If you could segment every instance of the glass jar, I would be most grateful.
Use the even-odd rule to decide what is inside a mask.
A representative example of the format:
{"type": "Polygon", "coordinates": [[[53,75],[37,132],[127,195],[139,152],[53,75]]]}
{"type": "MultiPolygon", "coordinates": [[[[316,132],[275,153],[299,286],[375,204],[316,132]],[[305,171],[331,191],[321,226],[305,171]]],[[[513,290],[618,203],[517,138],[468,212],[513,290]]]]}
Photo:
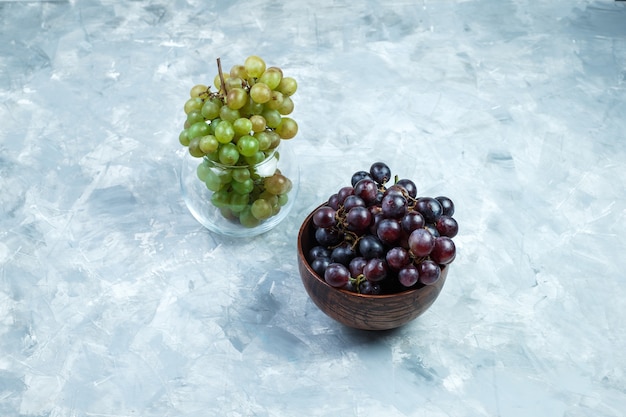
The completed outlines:
{"type": "Polygon", "coordinates": [[[293,206],[299,189],[300,173],[293,154],[289,147],[281,144],[265,156],[262,161],[253,165],[225,165],[206,156],[201,158],[193,157],[186,151],[183,160],[180,181],[183,198],[190,212],[204,227],[217,234],[235,237],[247,237],[259,235],[278,225],[288,214],[293,206]]]}

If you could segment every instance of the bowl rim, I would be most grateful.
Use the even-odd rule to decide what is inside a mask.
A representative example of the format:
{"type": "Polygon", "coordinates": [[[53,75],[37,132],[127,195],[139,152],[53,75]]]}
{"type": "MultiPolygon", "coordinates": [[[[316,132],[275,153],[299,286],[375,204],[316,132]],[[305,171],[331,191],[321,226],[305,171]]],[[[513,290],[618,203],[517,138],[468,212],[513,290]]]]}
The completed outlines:
{"type": "MultiPolygon", "coordinates": [[[[364,298],[365,299],[376,299],[381,300],[403,296],[409,297],[418,292],[429,286],[427,284],[420,287],[412,288],[394,293],[382,294],[363,294],[350,291],[340,288],[334,287],[329,284],[312,269],[307,258],[302,248],[303,237],[305,232],[311,224],[313,215],[317,209],[327,205],[327,203],[322,203],[313,209],[304,220],[299,228],[297,249],[298,255],[307,271],[321,283],[330,289],[342,292],[347,296],[364,298]]],[[[438,284],[443,285],[440,281],[442,279],[445,281],[447,273],[448,265],[440,265],[442,275],[433,286],[438,284]],[[444,269],[447,272],[444,274],[444,269]]]]}

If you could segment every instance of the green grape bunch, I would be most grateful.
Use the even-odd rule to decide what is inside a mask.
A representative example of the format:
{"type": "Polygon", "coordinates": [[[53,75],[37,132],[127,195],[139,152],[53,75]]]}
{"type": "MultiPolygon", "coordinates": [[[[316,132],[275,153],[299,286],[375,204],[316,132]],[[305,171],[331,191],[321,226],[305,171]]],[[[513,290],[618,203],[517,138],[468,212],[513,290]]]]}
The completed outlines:
{"type": "Polygon", "coordinates": [[[258,173],[255,167],[271,158],[279,159],[277,149],[282,141],[294,138],[298,132],[298,124],[290,116],[294,109],[293,96],[298,86],[294,78],[284,76],[281,69],[274,66],[268,67],[261,57],[253,55],[246,58],[245,63],[234,65],[227,74],[222,71],[221,60],[217,59],[218,74],[213,79],[214,92],[209,85],[195,84],[190,91],[190,98],[183,104],[186,117],[179,139],[180,144],[187,147],[190,156],[203,159],[197,169],[197,175],[213,193],[211,197],[212,204],[220,209],[224,217],[236,221],[247,227],[254,227],[264,220],[277,214],[281,206],[286,205],[287,195],[291,188],[291,181],[280,173],[278,167],[271,173],[258,173]]]}

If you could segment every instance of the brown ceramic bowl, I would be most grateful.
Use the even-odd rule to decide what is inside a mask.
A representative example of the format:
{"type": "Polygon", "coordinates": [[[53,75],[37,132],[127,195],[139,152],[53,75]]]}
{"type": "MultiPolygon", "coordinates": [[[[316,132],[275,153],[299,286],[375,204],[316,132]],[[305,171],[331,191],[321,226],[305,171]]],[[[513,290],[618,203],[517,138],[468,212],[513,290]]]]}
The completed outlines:
{"type": "Polygon", "coordinates": [[[434,302],[438,296],[446,280],[449,266],[444,267],[440,278],[435,284],[393,294],[377,295],[366,295],[335,288],[326,283],[311,267],[306,259],[306,255],[315,244],[314,230],[312,220],[314,210],[304,221],[299,231],[298,238],[298,265],[302,281],[309,296],[319,309],[333,319],[349,327],[366,330],[387,330],[399,327],[415,319],[427,310],[434,302]]]}

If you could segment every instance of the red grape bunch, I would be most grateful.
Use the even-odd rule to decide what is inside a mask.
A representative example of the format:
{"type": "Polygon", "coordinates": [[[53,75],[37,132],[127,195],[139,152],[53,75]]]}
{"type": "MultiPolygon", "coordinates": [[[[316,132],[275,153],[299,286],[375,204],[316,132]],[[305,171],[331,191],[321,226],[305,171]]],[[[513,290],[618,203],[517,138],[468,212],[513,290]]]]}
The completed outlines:
{"type": "Polygon", "coordinates": [[[329,197],[328,201],[314,212],[312,219],[316,243],[309,252],[307,259],[313,270],[332,286],[363,294],[387,294],[436,283],[441,274],[441,270],[455,259],[456,248],[452,238],[458,234],[458,224],[454,217],[454,203],[450,198],[443,196],[436,197],[418,196],[416,184],[409,179],[400,179],[396,176],[393,181],[390,168],[384,162],[374,162],[368,171],[359,171],[353,174],[350,186],[343,187],[329,197]]]}

